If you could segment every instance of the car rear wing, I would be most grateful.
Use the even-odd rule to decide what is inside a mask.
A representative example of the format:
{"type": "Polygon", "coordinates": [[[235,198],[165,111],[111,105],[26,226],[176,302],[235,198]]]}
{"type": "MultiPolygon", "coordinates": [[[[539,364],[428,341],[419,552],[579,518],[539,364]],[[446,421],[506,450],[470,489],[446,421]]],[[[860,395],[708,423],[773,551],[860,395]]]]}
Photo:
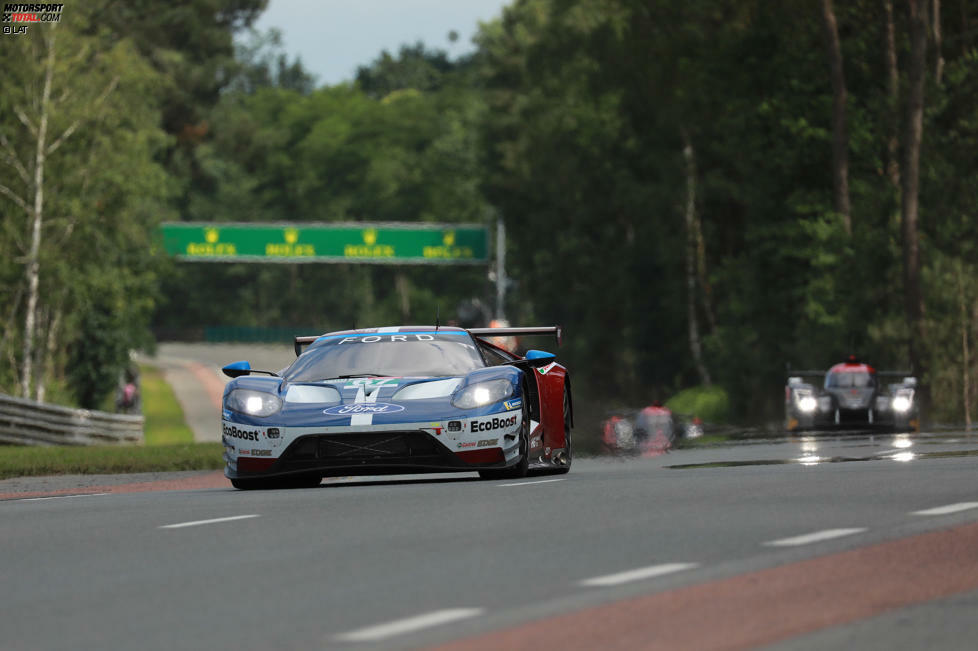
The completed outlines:
{"type": "Polygon", "coordinates": [[[562,344],[562,326],[539,326],[537,327],[509,327],[487,328],[471,328],[467,330],[471,335],[482,338],[485,337],[503,337],[512,336],[517,337],[528,336],[549,335],[554,336],[558,347],[562,344]]]}
{"type": "Polygon", "coordinates": [[[294,349],[297,357],[301,354],[302,348],[314,342],[323,335],[316,335],[314,336],[295,336],[294,341],[294,349]]]}

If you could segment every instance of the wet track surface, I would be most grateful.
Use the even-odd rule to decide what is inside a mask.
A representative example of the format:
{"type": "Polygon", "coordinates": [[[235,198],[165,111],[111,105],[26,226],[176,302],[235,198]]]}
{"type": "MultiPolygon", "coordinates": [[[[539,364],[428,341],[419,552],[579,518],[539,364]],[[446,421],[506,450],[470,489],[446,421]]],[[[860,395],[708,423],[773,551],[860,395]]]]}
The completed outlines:
{"type": "Polygon", "coordinates": [[[0,624],[4,649],[207,648],[416,648],[451,644],[458,648],[754,648],[971,648],[978,635],[978,467],[978,436],[952,432],[939,435],[817,435],[675,451],[658,457],[577,459],[569,475],[485,482],[471,475],[333,479],[316,489],[240,492],[224,487],[19,500],[12,493],[69,490],[54,480],[0,482],[0,547],[5,551],[0,572],[0,624]]]}

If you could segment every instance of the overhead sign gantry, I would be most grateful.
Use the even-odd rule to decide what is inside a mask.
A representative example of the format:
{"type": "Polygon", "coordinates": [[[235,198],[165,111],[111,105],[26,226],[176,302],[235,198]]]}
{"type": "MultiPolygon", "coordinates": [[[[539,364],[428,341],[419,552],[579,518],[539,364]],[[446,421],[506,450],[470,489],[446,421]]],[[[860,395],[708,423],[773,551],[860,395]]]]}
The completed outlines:
{"type": "Polygon", "coordinates": [[[168,222],[161,225],[166,252],[184,261],[228,262],[339,263],[400,264],[488,264],[488,232],[485,226],[468,224],[400,223],[358,223],[354,222],[277,224],[263,223],[232,223],[168,222]]]}

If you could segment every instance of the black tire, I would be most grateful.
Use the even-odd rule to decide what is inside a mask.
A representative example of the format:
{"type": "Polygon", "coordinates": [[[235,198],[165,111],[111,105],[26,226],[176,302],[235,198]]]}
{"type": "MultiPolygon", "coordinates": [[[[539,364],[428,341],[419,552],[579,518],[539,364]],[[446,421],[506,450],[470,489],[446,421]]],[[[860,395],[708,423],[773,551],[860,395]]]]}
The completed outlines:
{"type": "Polygon", "coordinates": [[[501,469],[491,469],[479,470],[480,478],[486,480],[517,479],[526,477],[528,473],[529,457],[529,412],[526,397],[528,393],[524,391],[524,397],[522,409],[522,424],[520,430],[520,457],[518,462],[509,468],[501,469]]]}
{"type": "Polygon", "coordinates": [[[564,425],[566,465],[559,468],[555,469],[554,474],[564,474],[568,473],[571,467],[573,459],[573,451],[571,425],[571,405],[569,392],[565,384],[563,399],[563,415],[564,425]]]}

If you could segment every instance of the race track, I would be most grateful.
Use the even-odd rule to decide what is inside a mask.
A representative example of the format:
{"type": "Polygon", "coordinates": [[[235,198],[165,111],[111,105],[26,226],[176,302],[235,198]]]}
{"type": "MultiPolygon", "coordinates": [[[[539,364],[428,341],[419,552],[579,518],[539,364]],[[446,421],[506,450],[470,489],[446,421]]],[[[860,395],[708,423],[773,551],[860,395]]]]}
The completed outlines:
{"type": "Polygon", "coordinates": [[[772,648],[970,649],[978,635],[978,461],[978,437],[952,433],[939,436],[820,437],[680,451],[648,459],[577,459],[569,475],[485,482],[472,475],[329,480],[317,489],[242,492],[226,487],[134,492],[82,489],[49,499],[18,499],[8,482],[0,482],[0,550],[0,627],[3,649],[231,649],[414,648],[444,645],[456,649],[528,648],[772,648]]]}

